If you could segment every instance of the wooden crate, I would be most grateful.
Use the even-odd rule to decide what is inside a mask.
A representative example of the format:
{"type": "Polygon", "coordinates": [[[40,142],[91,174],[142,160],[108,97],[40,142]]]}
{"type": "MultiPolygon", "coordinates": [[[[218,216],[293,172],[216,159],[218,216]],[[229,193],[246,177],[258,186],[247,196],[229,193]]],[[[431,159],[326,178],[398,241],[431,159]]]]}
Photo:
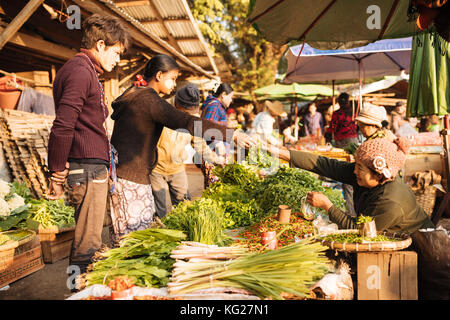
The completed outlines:
{"type": "Polygon", "coordinates": [[[54,263],[69,256],[72,244],[74,237],[74,232],[73,228],[72,230],[60,232],[43,232],[39,231],[39,233],[42,249],[44,263],[54,263]]]}
{"type": "Polygon", "coordinates": [[[395,252],[365,252],[357,254],[357,292],[358,300],[418,300],[417,255],[414,251],[397,251],[395,252]]]}
{"type": "Polygon", "coordinates": [[[16,248],[13,263],[7,269],[0,272],[0,288],[20,279],[37,271],[43,268],[44,264],[42,260],[42,255],[41,246],[39,242],[39,238],[37,236],[35,239],[27,243],[16,248]]]}

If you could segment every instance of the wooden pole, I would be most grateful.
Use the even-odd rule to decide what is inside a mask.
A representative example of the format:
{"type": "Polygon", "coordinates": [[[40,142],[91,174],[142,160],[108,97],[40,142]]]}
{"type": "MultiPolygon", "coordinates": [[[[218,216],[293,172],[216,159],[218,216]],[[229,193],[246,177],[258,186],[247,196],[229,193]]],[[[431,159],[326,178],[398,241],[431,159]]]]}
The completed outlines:
{"type": "Polygon", "coordinates": [[[30,0],[25,6],[13,20],[4,30],[0,36],[0,51],[4,46],[16,33],[31,16],[45,0],[30,0]]]}

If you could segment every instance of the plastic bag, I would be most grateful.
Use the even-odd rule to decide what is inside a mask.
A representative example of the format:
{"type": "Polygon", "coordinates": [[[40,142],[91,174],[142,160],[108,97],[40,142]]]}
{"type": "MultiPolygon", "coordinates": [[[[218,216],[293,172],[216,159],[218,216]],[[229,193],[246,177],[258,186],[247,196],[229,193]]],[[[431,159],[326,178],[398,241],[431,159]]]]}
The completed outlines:
{"type": "Polygon", "coordinates": [[[326,275],[314,285],[311,289],[314,294],[319,298],[331,300],[353,300],[354,293],[353,286],[353,282],[350,273],[350,268],[348,264],[341,262],[335,273],[330,273],[326,275]]]}
{"type": "Polygon", "coordinates": [[[418,253],[418,279],[419,299],[426,300],[450,300],[450,249],[450,239],[449,228],[438,224],[437,229],[422,229],[412,234],[411,237],[413,241],[411,248],[418,253]]]}
{"type": "Polygon", "coordinates": [[[306,199],[306,197],[303,197],[301,200],[301,213],[304,219],[309,220],[314,220],[317,214],[317,209],[309,204],[306,199]]]}
{"type": "Polygon", "coordinates": [[[319,235],[326,235],[331,233],[335,233],[338,229],[338,228],[337,224],[329,222],[329,221],[325,219],[319,214],[315,220],[313,222],[313,226],[316,228],[319,235]]]}

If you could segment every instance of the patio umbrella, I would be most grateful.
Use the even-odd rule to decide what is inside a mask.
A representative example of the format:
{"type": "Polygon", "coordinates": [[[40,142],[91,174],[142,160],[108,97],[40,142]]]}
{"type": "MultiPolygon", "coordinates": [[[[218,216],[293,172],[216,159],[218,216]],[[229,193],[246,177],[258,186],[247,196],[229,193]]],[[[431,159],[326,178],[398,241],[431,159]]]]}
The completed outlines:
{"type": "Polygon", "coordinates": [[[291,84],[274,84],[254,90],[254,94],[261,97],[276,99],[293,98],[297,98],[307,100],[314,100],[318,95],[325,96],[332,96],[332,89],[326,86],[318,84],[303,84],[293,83],[291,84]]]}
{"type": "Polygon", "coordinates": [[[314,1],[306,0],[251,0],[248,21],[271,42],[279,44],[285,44],[292,40],[304,41],[316,49],[345,49],[362,46],[378,40],[409,37],[417,33],[416,21],[407,13],[410,6],[410,0],[375,0],[371,1],[351,0],[340,1],[334,0],[318,0],[314,1]]]}
{"type": "Polygon", "coordinates": [[[361,90],[363,78],[372,78],[381,77],[389,75],[398,75],[409,72],[412,38],[406,38],[381,40],[362,47],[340,50],[321,50],[313,48],[307,44],[290,47],[285,56],[288,63],[287,71],[284,82],[321,82],[328,81],[345,80],[349,81],[354,80],[359,81],[359,107],[362,102],[361,90]]]}
{"type": "MultiPolygon", "coordinates": [[[[411,59],[411,70],[408,90],[407,111],[407,116],[410,117],[432,115],[444,115],[444,130],[441,131],[443,138],[445,153],[445,164],[447,175],[447,190],[450,183],[450,168],[449,145],[450,123],[449,119],[450,109],[450,44],[436,34],[422,34],[414,37],[411,59]]],[[[450,198],[449,189],[439,209],[432,221],[436,223],[440,218],[446,205],[450,198]]]]}

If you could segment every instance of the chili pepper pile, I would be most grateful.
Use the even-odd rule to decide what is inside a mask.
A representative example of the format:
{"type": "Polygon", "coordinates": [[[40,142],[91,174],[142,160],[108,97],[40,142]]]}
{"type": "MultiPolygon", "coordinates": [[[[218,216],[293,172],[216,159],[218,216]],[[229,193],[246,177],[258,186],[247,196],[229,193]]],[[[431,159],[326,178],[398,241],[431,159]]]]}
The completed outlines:
{"type": "Polygon", "coordinates": [[[277,234],[286,228],[284,232],[279,235],[278,240],[278,247],[282,247],[296,242],[296,237],[298,240],[314,235],[314,227],[311,221],[308,221],[292,213],[289,224],[283,224],[278,221],[276,215],[264,218],[258,223],[251,226],[239,234],[242,240],[236,240],[241,244],[246,246],[251,250],[259,250],[264,246],[261,241],[261,232],[275,231],[277,234]]]}

